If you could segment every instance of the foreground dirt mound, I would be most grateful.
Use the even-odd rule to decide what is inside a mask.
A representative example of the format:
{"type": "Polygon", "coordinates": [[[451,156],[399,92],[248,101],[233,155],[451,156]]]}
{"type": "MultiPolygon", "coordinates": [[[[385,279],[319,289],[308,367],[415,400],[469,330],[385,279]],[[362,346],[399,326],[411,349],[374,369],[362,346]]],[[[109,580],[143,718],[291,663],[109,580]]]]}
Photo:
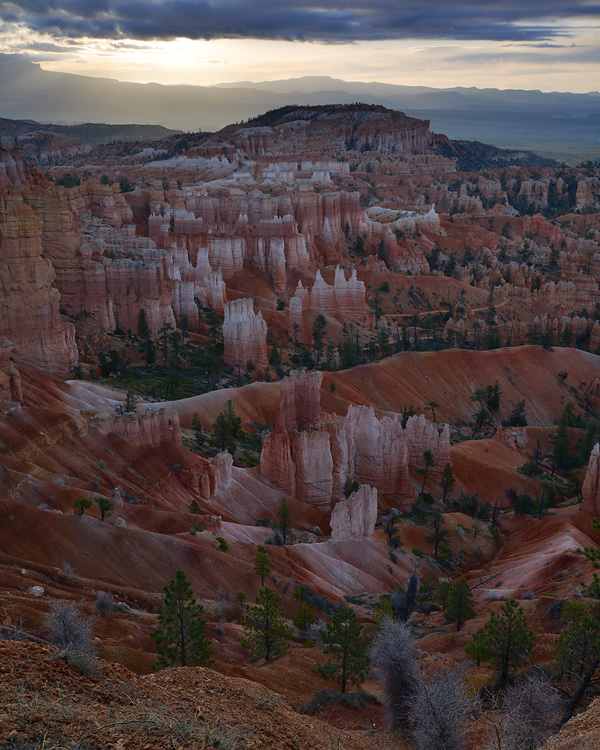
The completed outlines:
{"type": "Polygon", "coordinates": [[[227,677],[205,668],[170,669],[144,677],[137,676],[118,666],[100,662],[97,675],[91,679],[74,667],[69,667],[53,648],[28,642],[0,641],[0,664],[3,705],[0,711],[0,747],[43,747],[63,747],[107,748],[135,750],[166,748],[226,748],[230,750],[253,748],[303,749],[326,750],[343,747],[347,750],[383,747],[384,737],[358,732],[341,731],[317,719],[298,714],[282,696],[246,679],[227,677]]]}
{"type": "Polygon", "coordinates": [[[553,738],[544,746],[543,750],[595,750],[600,747],[600,699],[596,699],[586,711],[570,720],[563,728],[557,736],[553,738]]]}

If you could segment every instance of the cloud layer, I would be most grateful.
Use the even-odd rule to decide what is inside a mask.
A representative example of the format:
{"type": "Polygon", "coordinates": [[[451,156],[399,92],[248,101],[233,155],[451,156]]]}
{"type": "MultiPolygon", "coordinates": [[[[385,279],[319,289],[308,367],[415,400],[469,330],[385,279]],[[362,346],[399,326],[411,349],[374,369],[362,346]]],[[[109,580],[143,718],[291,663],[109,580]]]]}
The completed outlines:
{"type": "Polygon", "coordinates": [[[132,39],[142,40],[183,38],[208,40],[220,38],[239,39],[245,38],[335,42],[339,43],[364,40],[405,39],[479,39],[501,41],[542,41],[566,35],[567,20],[578,19],[587,23],[600,22],[600,2],[596,0],[576,0],[572,4],[559,0],[501,0],[497,2],[477,0],[379,0],[322,0],[318,3],[298,0],[286,3],[279,0],[28,0],[17,2],[0,0],[0,19],[8,24],[22,24],[33,31],[71,38],[132,39]]]}

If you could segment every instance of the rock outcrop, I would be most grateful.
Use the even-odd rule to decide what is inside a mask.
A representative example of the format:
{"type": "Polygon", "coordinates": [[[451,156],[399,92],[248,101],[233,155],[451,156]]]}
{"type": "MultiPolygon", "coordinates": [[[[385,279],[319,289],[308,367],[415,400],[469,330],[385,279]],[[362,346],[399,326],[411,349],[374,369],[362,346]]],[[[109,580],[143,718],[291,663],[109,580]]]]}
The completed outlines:
{"type": "Polygon", "coordinates": [[[224,346],[224,362],[244,372],[249,361],[260,367],[267,366],[268,362],[266,345],[267,325],[262,316],[261,312],[254,314],[252,301],[249,297],[228,302],[224,306],[224,321],[222,329],[224,346]]]}
{"type": "Polygon", "coordinates": [[[346,416],[319,415],[316,404],[321,374],[295,373],[282,386],[282,406],[275,430],[264,438],[261,459],[261,473],[278,487],[309,504],[327,511],[332,497],[341,493],[348,478],[376,488],[383,493],[397,496],[402,501],[410,502],[414,495],[408,467],[422,468],[424,451],[431,450],[434,456],[434,464],[430,470],[431,478],[439,478],[444,465],[450,461],[449,428],[446,424],[440,433],[423,415],[410,417],[404,428],[399,416],[378,418],[372,407],[350,405],[346,416]],[[317,415],[318,421],[308,422],[307,418],[317,415]]]}
{"type": "Polygon", "coordinates": [[[596,514],[600,514],[600,445],[598,442],[594,447],[591,453],[582,489],[583,501],[582,506],[584,509],[596,514]]]}
{"type": "Polygon", "coordinates": [[[77,363],[78,359],[73,325],[61,323],[59,308],[60,294],[53,285],[55,274],[51,263],[42,256],[42,224],[26,201],[21,191],[14,189],[0,196],[0,334],[6,335],[14,345],[15,358],[37,367],[66,375],[77,363]]]}
{"type": "Polygon", "coordinates": [[[358,490],[354,492],[347,498],[340,500],[333,508],[330,521],[332,542],[360,541],[371,536],[375,528],[377,516],[377,490],[367,485],[361,485],[358,490]]]}
{"type": "Polygon", "coordinates": [[[280,404],[279,413],[275,427],[280,430],[291,429],[299,429],[318,422],[320,417],[320,390],[323,377],[322,373],[316,371],[310,372],[303,371],[299,372],[291,372],[289,376],[282,379],[280,387],[280,404]]]}
{"type": "Polygon", "coordinates": [[[147,409],[141,414],[128,413],[120,415],[99,414],[89,423],[96,427],[102,434],[115,434],[127,440],[129,444],[137,447],[154,448],[164,443],[179,444],[181,440],[178,415],[175,411],[170,418],[164,409],[147,409]]]}
{"type": "Polygon", "coordinates": [[[13,344],[3,336],[0,339],[0,400],[20,403],[23,399],[23,394],[21,382],[21,376],[18,370],[11,361],[11,356],[13,348],[13,344]]]}

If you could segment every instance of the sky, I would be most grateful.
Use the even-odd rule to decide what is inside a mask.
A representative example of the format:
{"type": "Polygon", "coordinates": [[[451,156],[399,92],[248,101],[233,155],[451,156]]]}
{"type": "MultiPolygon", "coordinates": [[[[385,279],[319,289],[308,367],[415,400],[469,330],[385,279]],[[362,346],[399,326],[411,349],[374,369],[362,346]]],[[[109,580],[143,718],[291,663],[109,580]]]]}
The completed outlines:
{"type": "Polygon", "coordinates": [[[320,74],[355,81],[370,81],[439,87],[466,86],[584,92],[600,90],[600,0],[499,0],[344,0],[322,0],[318,3],[292,0],[27,0],[18,2],[0,0],[0,52],[21,53],[49,70],[113,78],[124,81],[211,85],[223,82],[270,80],[320,74]]]}

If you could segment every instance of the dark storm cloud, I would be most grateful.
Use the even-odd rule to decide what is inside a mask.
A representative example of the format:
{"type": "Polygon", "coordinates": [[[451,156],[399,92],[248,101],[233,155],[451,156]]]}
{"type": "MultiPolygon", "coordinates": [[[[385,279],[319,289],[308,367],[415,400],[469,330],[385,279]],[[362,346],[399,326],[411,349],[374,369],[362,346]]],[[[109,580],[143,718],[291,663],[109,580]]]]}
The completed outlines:
{"type": "Polygon", "coordinates": [[[0,0],[0,19],[10,23],[22,23],[35,31],[73,37],[126,38],[144,40],[183,37],[195,39],[246,38],[340,42],[362,40],[450,38],[525,41],[548,40],[560,34],[561,20],[570,17],[589,19],[600,16],[600,0],[576,0],[572,3],[556,0],[498,0],[494,2],[483,0],[379,0],[323,0],[319,2],[271,0],[27,0],[19,3],[0,0]]]}

